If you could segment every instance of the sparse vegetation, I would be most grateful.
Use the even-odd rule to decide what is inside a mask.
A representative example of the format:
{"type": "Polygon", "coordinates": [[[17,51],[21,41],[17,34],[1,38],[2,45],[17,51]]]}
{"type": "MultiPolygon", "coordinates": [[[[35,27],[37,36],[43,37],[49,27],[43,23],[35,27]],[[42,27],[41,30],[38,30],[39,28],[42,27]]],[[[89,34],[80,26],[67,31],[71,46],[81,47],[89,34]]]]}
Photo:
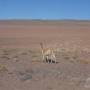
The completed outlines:
{"type": "MultiPolygon", "coordinates": [[[[10,23],[5,21],[4,22],[0,22],[1,25],[0,30],[0,90],[13,90],[11,89],[18,90],[29,90],[27,89],[36,90],[81,90],[85,90],[90,88],[90,81],[89,83],[90,75],[90,31],[89,26],[90,28],[90,22],[86,23],[86,22],[81,25],[82,24],[81,20],[78,25],[78,21],[72,21],[68,22],[64,21],[65,22],[59,21],[54,21],[47,21],[43,22],[41,21],[37,22],[29,21],[23,21],[17,22],[16,20],[14,24],[13,19],[10,23]],[[42,57],[41,49],[40,46],[40,42],[43,42],[45,46],[44,48],[52,48],[56,58],[56,61],[60,63],[55,64],[55,61],[51,62],[54,64],[43,62],[42,57]],[[86,25],[83,24],[88,24],[88,28],[86,25]]],[[[50,57],[51,58],[52,54],[50,57]]]]}
{"type": "Polygon", "coordinates": [[[0,65],[0,72],[3,72],[8,71],[8,70],[5,65],[1,64],[0,65]]]}

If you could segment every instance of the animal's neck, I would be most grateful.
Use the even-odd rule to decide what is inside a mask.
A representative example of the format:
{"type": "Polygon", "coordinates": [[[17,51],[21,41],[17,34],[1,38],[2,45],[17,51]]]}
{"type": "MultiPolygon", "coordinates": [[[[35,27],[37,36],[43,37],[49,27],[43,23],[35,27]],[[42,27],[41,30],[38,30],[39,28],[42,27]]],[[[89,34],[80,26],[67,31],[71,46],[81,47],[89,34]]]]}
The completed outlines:
{"type": "Polygon", "coordinates": [[[40,43],[41,49],[43,54],[44,51],[43,44],[44,43],[40,43]]]}

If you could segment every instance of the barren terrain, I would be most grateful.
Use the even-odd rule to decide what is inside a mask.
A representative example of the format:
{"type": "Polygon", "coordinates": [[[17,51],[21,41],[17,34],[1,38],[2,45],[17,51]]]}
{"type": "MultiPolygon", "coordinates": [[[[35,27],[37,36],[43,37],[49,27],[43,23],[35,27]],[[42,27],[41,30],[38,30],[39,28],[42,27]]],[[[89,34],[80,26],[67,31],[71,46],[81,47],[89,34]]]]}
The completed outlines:
{"type": "Polygon", "coordinates": [[[64,20],[59,20],[55,21],[51,20],[51,21],[31,20],[10,20],[12,21],[6,20],[1,20],[0,23],[0,90],[90,90],[90,21],[86,21],[64,20]],[[48,63],[42,62],[42,58],[40,44],[42,41],[43,43],[45,48],[53,48],[56,55],[57,61],[59,63],[48,63]]]}

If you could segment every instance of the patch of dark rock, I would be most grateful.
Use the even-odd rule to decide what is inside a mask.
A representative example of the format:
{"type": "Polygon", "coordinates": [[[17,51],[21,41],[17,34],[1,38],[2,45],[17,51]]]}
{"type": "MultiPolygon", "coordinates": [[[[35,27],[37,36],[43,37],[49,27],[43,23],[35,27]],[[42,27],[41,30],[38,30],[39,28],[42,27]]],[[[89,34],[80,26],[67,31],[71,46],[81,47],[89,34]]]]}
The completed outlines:
{"type": "Polygon", "coordinates": [[[0,57],[1,58],[3,58],[9,60],[10,58],[8,56],[4,55],[0,57]]]}
{"type": "Polygon", "coordinates": [[[33,79],[32,78],[32,71],[27,70],[25,71],[18,71],[18,76],[21,81],[25,81],[33,79]]]}

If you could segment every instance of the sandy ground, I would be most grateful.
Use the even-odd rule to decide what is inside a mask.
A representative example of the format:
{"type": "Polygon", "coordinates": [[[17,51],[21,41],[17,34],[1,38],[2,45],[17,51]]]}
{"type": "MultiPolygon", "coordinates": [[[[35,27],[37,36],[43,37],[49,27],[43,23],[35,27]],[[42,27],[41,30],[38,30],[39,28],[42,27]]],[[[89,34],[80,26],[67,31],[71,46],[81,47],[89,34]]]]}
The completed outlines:
{"type": "Polygon", "coordinates": [[[5,21],[0,21],[0,90],[90,90],[90,21],[40,21],[29,21],[23,20],[19,21],[15,20],[13,21],[9,21],[3,20],[5,21]],[[57,61],[60,62],[56,64],[54,63],[48,63],[42,62],[41,50],[40,46],[40,42],[43,42],[45,48],[49,47],[53,48],[56,55],[57,61]]]}

